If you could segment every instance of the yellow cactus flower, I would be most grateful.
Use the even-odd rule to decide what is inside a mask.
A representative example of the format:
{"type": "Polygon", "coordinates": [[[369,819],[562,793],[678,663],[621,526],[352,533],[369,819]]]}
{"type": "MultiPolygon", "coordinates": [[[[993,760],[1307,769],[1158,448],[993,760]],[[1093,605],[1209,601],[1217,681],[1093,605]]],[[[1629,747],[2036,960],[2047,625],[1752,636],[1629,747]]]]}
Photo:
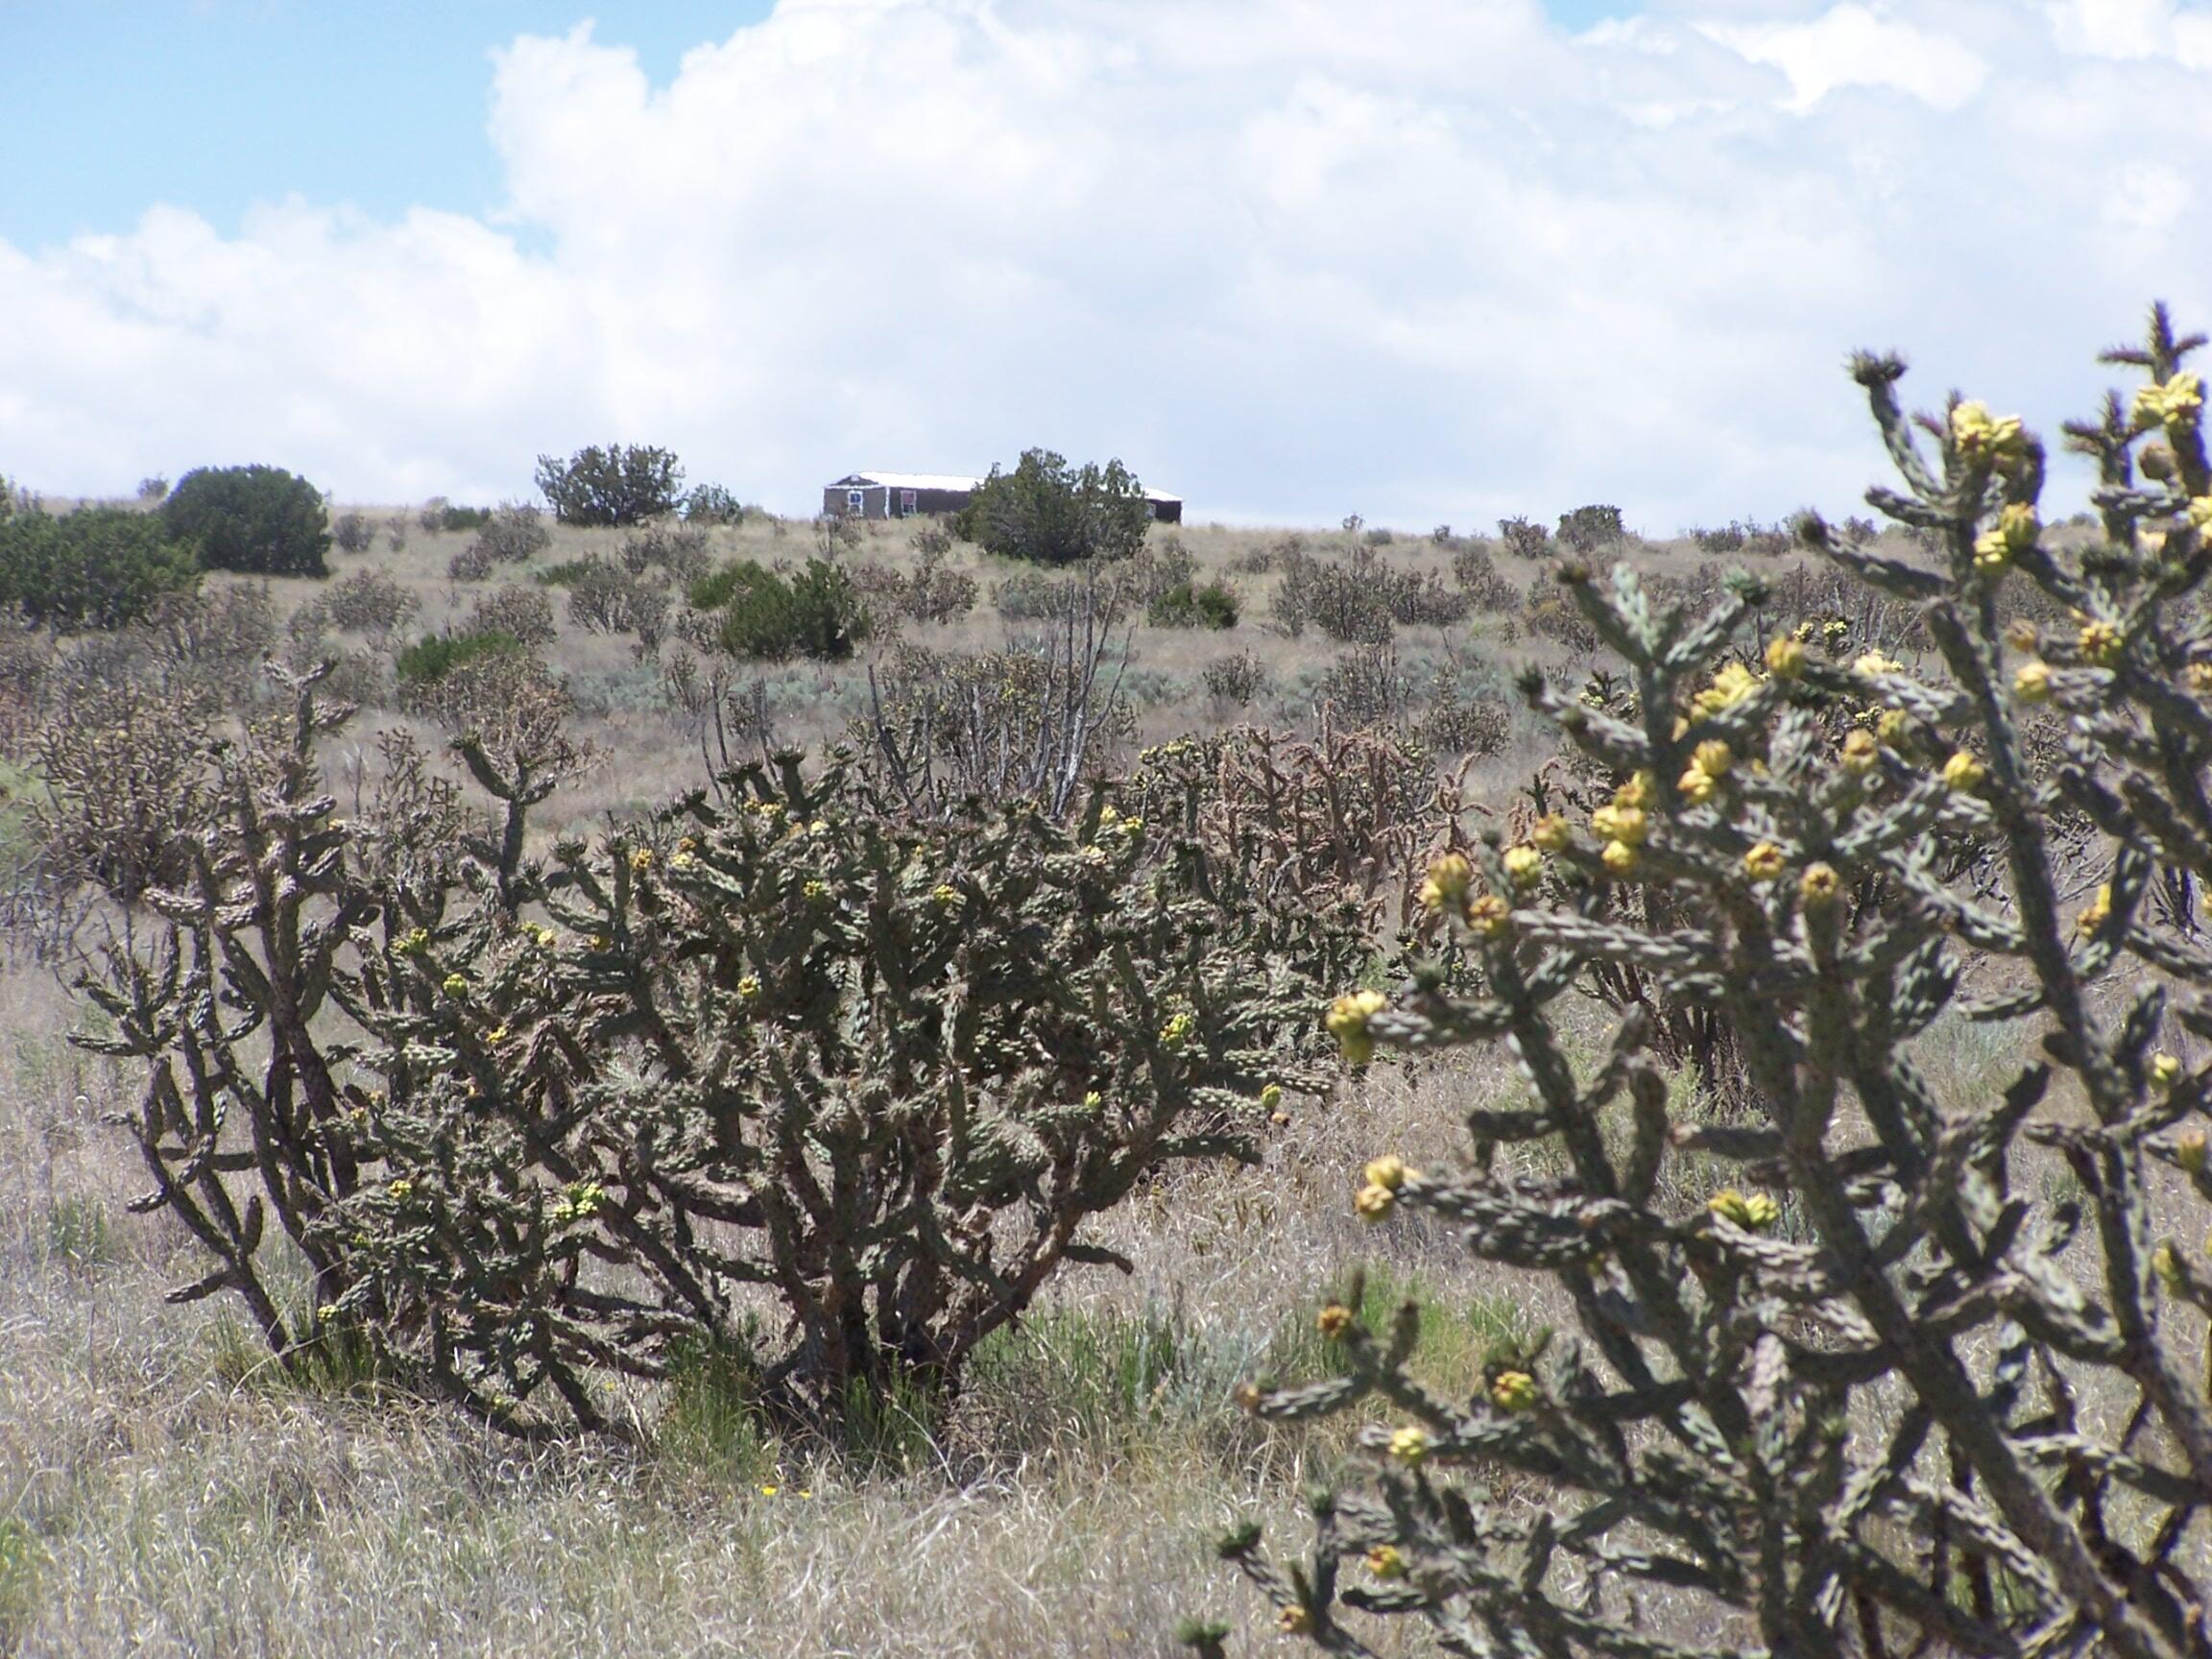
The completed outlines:
{"type": "Polygon", "coordinates": [[[964,902],[964,897],[959,889],[948,883],[939,883],[931,890],[931,900],[939,908],[947,910],[958,909],[964,902]]]}
{"type": "Polygon", "coordinates": [[[1385,1543],[1375,1547],[1366,1553],[1365,1561],[1370,1572],[1378,1578],[1396,1579],[1405,1576],[1407,1567],[1402,1552],[1393,1545],[1385,1543]]]}
{"type": "Polygon", "coordinates": [[[818,878],[810,878],[803,884],[803,897],[808,903],[816,903],[826,901],[830,895],[830,888],[826,883],[818,878]]]}
{"type": "Polygon", "coordinates": [[[2212,662],[2194,661],[2188,664],[2184,672],[2184,677],[2191,689],[2201,694],[2212,693],[2212,662]]]}
{"type": "Polygon", "coordinates": [[[1840,749],[1840,761],[1845,769],[1854,773],[1863,773],[1873,768],[1879,760],[1881,746],[1871,732],[1864,729],[1855,729],[1846,734],[1840,749]]]}
{"type": "Polygon", "coordinates": [[[1591,829],[1600,839],[1624,843],[1632,847],[1642,844],[1648,833],[1648,821],[1642,807],[1610,804],[1596,808],[1591,815],[1591,829]]]}
{"type": "Polygon", "coordinates": [[[1280,1085],[1270,1081],[1260,1091],[1259,1103],[1263,1110],[1274,1112],[1280,1107],[1283,1096],[1283,1091],[1280,1085]]]}
{"type": "Polygon", "coordinates": [[[1952,755],[1942,767],[1941,778],[1946,787],[1954,792],[1970,793],[1979,788],[1986,780],[1986,769],[1982,761],[1968,751],[1959,750],[1952,755]]]}
{"type": "Polygon", "coordinates": [[[1370,1223],[1379,1222],[1388,1216],[1396,1202],[1395,1195],[1389,1189],[1370,1184],[1359,1188],[1355,1196],[1355,1212],[1361,1219],[1370,1223]]]}
{"type": "Polygon", "coordinates": [[[1398,1430],[1393,1433],[1388,1444],[1389,1455],[1394,1459],[1410,1467],[1418,1466],[1429,1454],[1432,1443],[1430,1435],[1420,1427],[1406,1427],[1398,1430]]]}
{"type": "Polygon", "coordinates": [[[1902,673],[1904,666],[1902,662],[1889,657],[1878,650],[1871,650],[1857,658],[1852,665],[1852,672],[1861,677],[1867,677],[1902,673]]]}
{"type": "Polygon", "coordinates": [[[322,1304],[316,1310],[316,1316],[319,1323],[327,1324],[337,1320],[340,1310],[335,1304],[322,1304]]]}
{"type": "Polygon", "coordinates": [[[507,1040],[510,1034],[509,1027],[503,1022],[490,1029],[486,1036],[488,1046],[495,1046],[507,1040]]]}
{"type": "Polygon", "coordinates": [[[1625,878],[1633,873],[1639,862],[1640,854],[1637,847],[1623,840],[1616,839],[1607,842],[1600,854],[1601,861],[1608,872],[1618,878],[1625,878]]]}
{"type": "Polygon", "coordinates": [[[1696,694],[1693,701],[1693,709],[1699,714],[1709,716],[1721,713],[1753,696],[1763,683],[1758,675],[1743,662],[1729,662],[1716,674],[1710,688],[1696,694]]]}
{"type": "Polygon", "coordinates": [[[387,1193],[392,1199],[402,1201],[410,1197],[414,1189],[412,1181],[404,1177],[393,1179],[387,1186],[387,1193]]]}
{"type": "Polygon", "coordinates": [[[1310,1635],[1315,1625],[1310,1612],[1302,1605],[1294,1604],[1281,1608],[1278,1615],[1278,1627],[1284,1634],[1297,1636],[1310,1635]]]}
{"type": "Polygon", "coordinates": [[[1822,906],[1834,901],[1839,889],[1840,879],[1837,871],[1826,862],[1816,862],[1806,869],[1801,876],[1799,886],[1801,899],[1809,906],[1822,906]]]}
{"type": "Polygon", "coordinates": [[[1463,854],[1449,852],[1431,862],[1419,894],[1421,902],[1432,911],[1463,908],[1474,879],[1474,867],[1463,854]]]}
{"type": "Polygon", "coordinates": [[[1711,739],[1699,743],[1692,754],[1691,767],[1716,780],[1726,777],[1734,767],[1736,757],[1730,745],[1725,741],[1711,739]]]}
{"type": "Polygon", "coordinates": [[[2150,1263],[2156,1277],[2171,1289],[2179,1289],[2184,1283],[2183,1271],[2176,1253],[2171,1244],[2163,1242],[2154,1248],[2151,1256],[2150,1263]]]}
{"type": "Polygon", "coordinates": [[[1875,730],[1878,740],[1886,746],[1893,749],[1902,748],[1910,738],[1911,731],[1911,718],[1899,709],[1887,709],[1877,718],[1875,730]]]}
{"type": "Polygon", "coordinates": [[[2025,440],[2021,421],[2017,416],[1995,417],[1981,401],[1962,401],[1951,411],[1950,424],[1953,440],[1960,453],[1969,459],[1984,459],[1998,465],[2007,465],[2024,453],[2025,440]]]}
{"type": "Polygon", "coordinates": [[[696,863],[695,854],[685,851],[679,851],[671,854],[668,861],[671,869],[684,870],[690,868],[696,863]]]}
{"type": "Polygon", "coordinates": [[[736,992],[740,999],[749,1001],[757,999],[762,995],[762,983],[758,976],[752,974],[746,974],[739,978],[736,987],[736,992]]]}
{"type": "Polygon", "coordinates": [[[1333,1341],[1340,1339],[1353,1324],[1354,1316],[1350,1309],[1339,1303],[1332,1303],[1323,1307],[1316,1315],[1316,1329],[1325,1339],[1333,1341]]]}
{"type": "Polygon", "coordinates": [[[1640,770],[1616,789],[1614,800],[1616,806],[1631,809],[1644,809],[1654,804],[1657,791],[1657,780],[1649,770],[1640,770]]]}
{"type": "Polygon", "coordinates": [[[1786,866],[1785,856],[1780,849],[1770,842],[1761,841],[1744,854],[1743,864],[1746,874],[1754,883],[1764,884],[1774,880],[1780,877],[1786,866]]]}
{"type": "Polygon", "coordinates": [[[1543,855],[1535,847],[1523,844],[1507,848],[1503,854],[1503,866],[1508,878],[1516,888],[1526,890],[1533,887],[1541,880],[1544,865],[1543,855]]]}
{"type": "Polygon", "coordinates": [[[469,983],[466,977],[457,972],[445,976],[442,982],[442,989],[450,997],[458,998],[466,995],[469,989],[469,983]]]}
{"type": "Polygon", "coordinates": [[[2111,666],[2119,661],[2124,647],[2124,640],[2118,629],[2110,623],[2098,618],[2083,623],[2078,635],[2077,647],[2083,661],[2099,666],[2111,666]]]}
{"type": "Polygon", "coordinates": [[[1764,1231],[1780,1218],[1780,1209],[1775,1200],[1764,1192],[1743,1193],[1734,1189],[1724,1189],[1708,1201],[1708,1211],[1747,1231],[1764,1231]]]}
{"type": "Polygon", "coordinates": [[[1407,1166],[1402,1159],[1395,1155],[1385,1155],[1368,1163],[1362,1172],[1365,1183],[1394,1191],[1400,1188],[1407,1177],[1417,1173],[1407,1166]]]}
{"type": "Polygon", "coordinates": [[[2181,1077],[2183,1070],[2182,1063],[2170,1052],[2160,1051],[2153,1055],[2149,1070],[2151,1079],[2154,1086],[2162,1090],[2171,1090],[2181,1077]]]}
{"type": "Polygon", "coordinates": [[[1677,794],[1693,805],[1705,805],[1720,792],[1719,781],[1712,776],[1693,766],[1682,773],[1676,783],[1677,794]]]}
{"type": "Polygon", "coordinates": [[[1505,902],[1495,895],[1485,894],[1475,900],[1468,908],[1467,918],[1470,929],[1481,937],[1492,938],[1503,937],[1511,927],[1511,911],[1505,902]]]}
{"type": "Polygon", "coordinates": [[[1336,998],[1324,1020],[1325,1027],[1338,1041],[1345,1059],[1355,1066],[1364,1065],[1373,1057],[1374,1039],[1369,1029],[1369,1021],[1387,1007],[1387,999],[1381,992],[1363,990],[1336,998]]]}
{"type": "Polygon", "coordinates": [[[2017,619],[2008,625],[2006,634],[2007,642],[2017,652],[2032,653],[2040,649],[2040,633],[2035,624],[2025,619],[2017,619]]]}
{"type": "Polygon", "coordinates": [[[1493,1403],[1501,1409],[1511,1412],[1527,1411],[1536,1404],[1539,1396],[1535,1380],[1527,1373],[1518,1370],[1507,1370],[1500,1373],[1492,1382],[1490,1392],[1493,1403]]]}
{"type": "Polygon", "coordinates": [[[1566,818],[1557,814],[1548,814],[1539,818],[1531,828],[1530,838],[1537,848],[1551,852],[1559,852],[1571,845],[1573,838],[1573,827],[1566,818]]]}
{"type": "Polygon", "coordinates": [[[2009,565],[2014,548],[1999,530],[1993,528],[1983,532],[1976,539],[1973,545],[1973,561],[1976,568],[1992,573],[2004,570],[2009,565]]]}
{"type": "Polygon", "coordinates": [[[1188,1011],[1181,1011],[1170,1017],[1162,1027],[1160,1037],[1162,1044],[1171,1049],[1181,1048],[1196,1026],[1195,1017],[1188,1011]]]}
{"type": "Polygon", "coordinates": [[[1805,640],[1791,637],[1778,636],[1767,643],[1765,649],[1765,661],[1770,672],[1779,680],[1794,680],[1802,676],[1808,658],[1805,640]]]}
{"type": "Polygon", "coordinates": [[[2046,702],[2052,694],[2051,670],[2048,664],[2038,660],[2022,664],[2014,673],[2012,687],[2015,698],[2023,704],[2034,705],[2046,702]]]}
{"type": "Polygon", "coordinates": [[[634,873],[641,875],[649,872],[654,863],[654,854],[650,849],[641,847],[634,851],[630,859],[630,866],[634,873]]]}
{"type": "Polygon", "coordinates": [[[427,952],[431,943],[430,935],[425,928],[418,926],[412,929],[397,941],[396,949],[400,954],[417,955],[427,952]]]}

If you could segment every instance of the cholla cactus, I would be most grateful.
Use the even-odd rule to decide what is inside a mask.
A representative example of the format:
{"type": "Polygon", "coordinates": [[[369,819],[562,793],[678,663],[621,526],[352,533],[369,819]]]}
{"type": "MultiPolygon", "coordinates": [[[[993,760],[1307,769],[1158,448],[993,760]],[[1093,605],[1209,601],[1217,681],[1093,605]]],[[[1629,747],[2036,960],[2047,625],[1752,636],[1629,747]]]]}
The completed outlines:
{"type": "Polygon", "coordinates": [[[341,820],[321,786],[316,741],[335,725],[307,683],[292,725],[223,758],[212,793],[221,805],[185,878],[150,896],[171,926],[88,988],[118,1029],[84,1041],[147,1068],[134,1131],[156,1186],[142,1207],[170,1209],[216,1259],[186,1297],[235,1289],[280,1356],[342,1330],[371,1344],[392,1370],[509,1427],[561,1418],[599,1426],[593,1373],[664,1376],[673,1352],[703,1347],[740,1358],[768,1413],[817,1424],[863,1390],[953,1384],[966,1356],[1068,1264],[1123,1262],[1086,1237],[1088,1222],[1175,1161],[1256,1156],[1263,1088],[1320,1084],[1311,999],[1358,945],[1347,923],[1207,896],[1187,858],[1099,797],[1069,826],[1028,808],[971,809],[943,824],[881,815],[837,767],[807,777],[794,756],[733,776],[727,811],[696,799],[599,847],[562,841],[548,865],[525,855],[528,812],[582,757],[552,729],[458,744],[469,772],[506,810],[480,835],[408,747],[392,748],[385,789],[356,820],[341,820]],[[289,1314],[262,1251],[280,1231],[308,1262],[312,1318],[289,1314]],[[757,1336],[759,1291],[782,1302],[780,1335],[757,1336]]]}
{"type": "MultiPolygon", "coordinates": [[[[1343,1492],[1317,1495],[1312,1559],[1286,1572],[1242,1530],[1223,1550],[1327,1651],[1365,1654],[1359,1616],[1420,1616],[1449,1651],[1471,1654],[2206,1654],[2212,1407],[2206,1399],[2205,1070],[2180,1056],[2212,1031],[2212,965],[2191,908],[2148,900],[2212,876],[2212,637],[2201,604],[2212,501],[2197,383],[2160,308],[2145,350],[2113,356],[2147,371],[2153,389],[2069,434],[2102,462],[2103,540],[2069,553],[2034,524],[2044,451],[2019,421],[1960,400],[1916,434],[1896,401],[1897,359],[1862,356],[1853,367],[1905,485],[1868,499],[1936,542],[1936,567],[1828,545],[1856,576],[1915,606],[1937,661],[1923,674],[1873,650],[1839,659],[1815,636],[1748,665],[1738,630],[1747,589],[1705,617],[1653,613],[1630,570],[1573,584],[1575,602],[1634,678],[1634,722],[1530,691],[1623,787],[1580,824],[1546,833],[1567,902],[1513,909],[1503,928],[1462,932],[1486,968],[1478,998],[1415,986],[1359,1022],[1358,1044],[1506,1044],[1527,1078],[1524,1103],[1474,1113],[1467,1166],[1358,1185],[1361,1213],[1418,1211],[1458,1227],[1478,1259],[1551,1279],[1575,1324],[1540,1354],[1494,1355],[1471,1399],[1445,1398],[1407,1371],[1420,1312],[1408,1305],[1387,1332],[1342,1324],[1343,1378],[1305,1389],[1245,1391],[1262,1416],[1303,1419],[1379,1396],[1391,1415],[1360,1433],[1373,1461],[1343,1492]],[[1627,964],[1734,1027],[1750,1112],[1714,1124],[1679,1116],[1633,1007],[1593,1062],[1578,1063],[1557,1022],[1575,984],[1599,964],[1627,964]],[[1951,1009],[2017,1029],[2018,1071],[1991,1097],[1941,1102],[1917,1058],[1951,1009]],[[2029,583],[2073,614],[2060,630],[2004,625],[2004,589],[2029,583]],[[2086,868],[2060,860],[2046,826],[2062,805],[2088,815],[2102,834],[2086,868]],[[1979,894],[1946,874],[1955,841],[1992,845],[1994,875],[1979,894]],[[2065,718],[2051,765],[2030,764],[2023,704],[2065,718]],[[1537,1483],[1538,1504],[1492,1503],[1478,1484],[1496,1473],[1537,1483]],[[1627,895],[1671,894],[1663,930],[1627,895]],[[1548,1145],[1548,1157],[1501,1162],[1504,1144],[1548,1145]]],[[[1495,852],[1478,872],[1489,893],[1513,891],[1495,852]]]]}

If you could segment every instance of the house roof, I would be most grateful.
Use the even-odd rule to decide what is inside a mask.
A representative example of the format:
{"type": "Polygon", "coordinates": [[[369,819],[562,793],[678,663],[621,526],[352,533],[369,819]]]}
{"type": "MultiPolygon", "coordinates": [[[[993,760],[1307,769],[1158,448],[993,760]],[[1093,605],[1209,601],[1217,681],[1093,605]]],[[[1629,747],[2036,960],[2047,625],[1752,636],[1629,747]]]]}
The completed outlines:
{"type": "MultiPolygon", "coordinates": [[[[830,488],[857,487],[888,487],[894,489],[972,492],[979,488],[985,480],[973,476],[907,473],[870,470],[854,472],[835,481],[830,488]]],[[[1146,490],[1145,494],[1148,501],[1181,503],[1181,496],[1155,490],[1146,490]]]]}

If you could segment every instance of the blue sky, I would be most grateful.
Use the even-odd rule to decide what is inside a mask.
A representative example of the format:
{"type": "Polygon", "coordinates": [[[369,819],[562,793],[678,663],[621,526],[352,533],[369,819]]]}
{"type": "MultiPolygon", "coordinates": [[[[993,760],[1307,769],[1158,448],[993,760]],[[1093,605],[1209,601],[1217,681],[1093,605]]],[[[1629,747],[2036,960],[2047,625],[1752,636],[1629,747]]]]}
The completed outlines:
{"type": "Polygon", "coordinates": [[[611,440],[668,443],[704,477],[792,512],[854,466],[966,472],[1042,442],[1078,458],[1118,454],[1206,518],[1326,524],[1350,512],[1413,529],[1610,499],[1649,531],[1815,503],[1846,511],[1881,463],[1839,364],[1854,346],[1906,348],[1923,403],[1958,383],[2047,427],[2092,406],[2104,384],[2088,358],[2165,296],[2193,326],[2212,323],[2209,0],[698,0],[553,8],[512,0],[0,0],[0,152],[15,158],[0,206],[0,470],[57,494],[126,493],[140,475],[243,459],[295,466],[347,500],[524,495],[536,453],[611,440]]]}

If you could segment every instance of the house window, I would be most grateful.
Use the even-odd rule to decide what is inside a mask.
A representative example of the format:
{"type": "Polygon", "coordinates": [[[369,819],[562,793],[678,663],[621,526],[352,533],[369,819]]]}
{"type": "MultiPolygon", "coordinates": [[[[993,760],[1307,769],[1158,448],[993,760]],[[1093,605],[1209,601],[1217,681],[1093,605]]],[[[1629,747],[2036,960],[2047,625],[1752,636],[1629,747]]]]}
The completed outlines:
{"type": "Polygon", "coordinates": [[[903,489],[901,493],[901,517],[911,517],[917,514],[917,492],[903,489]]]}
{"type": "Polygon", "coordinates": [[[846,502],[848,511],[856,514],[863,514],[865,505],[865,492],[859,488],[847,491],[846,502]]]}

